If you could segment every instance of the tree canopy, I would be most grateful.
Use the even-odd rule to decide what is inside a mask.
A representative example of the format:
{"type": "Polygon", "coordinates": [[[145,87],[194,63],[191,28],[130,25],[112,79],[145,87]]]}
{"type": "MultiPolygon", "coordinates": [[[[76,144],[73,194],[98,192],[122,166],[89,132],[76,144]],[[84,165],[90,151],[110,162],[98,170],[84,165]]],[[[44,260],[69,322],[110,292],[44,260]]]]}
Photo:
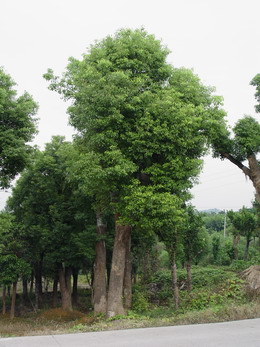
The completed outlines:
{"type": "Polygon", "coordinates": [[[14,88],[15,84],[9,75],[5,73],[1,67],[0,70],[0,187],[5,188],[9,186],[10,182],[18,173],[22,171],[29,159],[30,147],[28,144],[32,139],[36,131],[35,124],[36,119],[34,117],[37,110],[37,105],[29,94],[25,93],[21,96],[17,98],[17,93],[14,88]]]}

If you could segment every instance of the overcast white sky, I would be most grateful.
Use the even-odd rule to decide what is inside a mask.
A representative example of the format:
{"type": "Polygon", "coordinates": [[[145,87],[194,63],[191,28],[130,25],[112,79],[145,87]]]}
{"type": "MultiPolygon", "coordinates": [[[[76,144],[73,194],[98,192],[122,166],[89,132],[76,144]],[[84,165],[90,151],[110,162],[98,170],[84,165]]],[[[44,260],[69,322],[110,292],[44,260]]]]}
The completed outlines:
{"type": "MultiPolygon", "coordinates": [[[[254,115],[254,88],[248,85],[250,81],[260,70],[260,25],[259,21],[260,7],[260,0],[162,0],[158,1],[148,0],[91,0],[1,0],[0,41],[0,63],[17,83],[19,92],[27,90],[39,104],[39,132],[34,142],[43,148],[43,144],[50,141],[52,135],[65,135],[69,140],[74,131],[67,124],[66,106],[56,93],[48,91],[46,81],[41,77],[50,66],[58,75],[64,70],[69,56],[80,58],[88,46],[97,39],[101,39],[121,28],[144,28],[166,44],[171,51],[169,61],[175,66],[193,68],[205,84],[215,86],[218,94],[223,96],[230,125],[245,114],[254,115]]],[[[252,185],[234,165],[228,162],[207,157],[199,185],[193,189],[193,204],[199,209],[217,208],[222,209],[239,209],[244,205],[250,207],[254,192],[252,185]]],[[[8,193],[0,192],[0,204],[2,207],[8,193]]]]}

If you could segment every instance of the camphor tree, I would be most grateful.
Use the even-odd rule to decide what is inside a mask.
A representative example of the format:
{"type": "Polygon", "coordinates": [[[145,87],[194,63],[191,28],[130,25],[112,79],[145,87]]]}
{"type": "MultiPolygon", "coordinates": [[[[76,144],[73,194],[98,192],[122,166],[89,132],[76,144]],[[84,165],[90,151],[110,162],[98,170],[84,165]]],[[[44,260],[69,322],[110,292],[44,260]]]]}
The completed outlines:
{"type": "MultiPolygon", "coordinates": [[[[256,119],[250,116],[245,116],[236,123],[232,130],[234,134],[232,138],[225,124],[225,123],[218,122],[216,129],[214,126],[209,133],[210,140],[213,145],[214,152],[214,156],[216,156],[227,159],[243,171],[244,174],[251,180],[256,191],[256,199],[260,204],[260,166],[257,157],[260,150],[260,124],[256,119]],[[247,166],[243,164],[246,159],[249,165],[247,166]]],[[[260,112],[259,98],[260,92],[260,76],[258,73],[251,82],[252,86],[256,86],[256,91],[255,96],[258,102],[259,103],[255,106],[256,112],[260,112]]]]}
{"type": "Polygon", "coordinates": [[[197,76],[187,69],[176,69],[165,61],[169,52],[157,39],[142,30],[131,30],[125,29],[92,45],[81,61],[72,58],[62,78],[55,77],[51,69],[45,74],[45,78],[50,81],[50,89],[58,91],[65,99],[69,99],[73,102],[69,108],[70,122],[78,131],[78,139],[81,143],[81,149],[91,159],[92,165],[87,159],[89,185],[93,187],[93,194],[96,200],[96,205],[102,208],[102,200],[115,214],[115,238],[106,309],[107,315],[111,316],[124,312],[123,301],[123,290],[127,249],[129,249],[130,237],[134,226],[147,223],[156,225],[160,212],[152,211],[151,206],[155,208],[161,205],[165,207],[167,201],[170,210],[189,198],[188,190],[192,187],[194,179],[200,171],[201,163],[200,157],[204,154],[207,130],[224,117],[225,113],[221,109],[221,98],[212,95],[212,89],[203,86],[197,76]],[[137,205],[142,213],[137,213],[133,202],[137,205]],[[152,216],[149,222],[146,214],[152,216]]]}
{"type": "Polygon", "coordinates": [[[5,188],[9,186],[11,181],[18,173],[22,171],[28,161],[30,152],[30,147],[27,143],[32,140],[33,136],[36,131],[35,124],[35,120],[34,116],[37,110],[37,106],[30,95],[26,93],[19,97],[17,97],[17,93],[14,89],[15,84],[7,73],[0,67],[0,188],[5,188]]]}
{"type": "MultiPolygon", "coordinates": [[[[62,309],[72,311],[71,288],[71,276],[74,267],[74,281],[78,280],[76,270],[82,266],[82,262],[85,257],[91,256],[86,254],[93,242],[92,229],[88,228],[91,223],[91,204],[83,197],[79,193],[73,184],[67,180],[67,154],[71,149],[72,145],[65,142],[62,137],[56,136],[47,144],[44,152],[38,152],[30,167],[21,176],[8,203],[9,208],[13,213],[17,222],[23,226],[18,236],[30,256],[29,260],[33,266],[36,282],[36,307],[41,304],[42,288],[42,271],[47,259],[49,265],[53,267],[53,276],[58,275],[61,292],[62,309]]],[[[76,284],[74,290],[74,299],[76,299],[76,284]]]]}

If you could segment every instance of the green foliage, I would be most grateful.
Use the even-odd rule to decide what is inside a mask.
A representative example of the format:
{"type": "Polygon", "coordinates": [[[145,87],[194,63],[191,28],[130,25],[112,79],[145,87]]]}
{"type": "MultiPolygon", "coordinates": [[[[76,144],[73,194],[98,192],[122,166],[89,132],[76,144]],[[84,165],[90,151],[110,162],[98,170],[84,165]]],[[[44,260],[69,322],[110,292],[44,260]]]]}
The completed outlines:
{"type": "Polygon", "coordinates": [[[51,142],[46,145],[45,151],[37,153],[29,169],[23,173],[16,186],[8,203],[9,208],[14,214],[16,223],[20,223],[21,227],[18,229],[16,237],[22,243],[25,250],[25,259],[33,264],[37,263],[45,256],[44,262],[46,266],[46,270],[50,275],[50,269],[55,272],[57,263],[66,263],[66,265],[80,267],[83,261],[92,264],[94,253],[95,231],[93,227],[95,220],[91,206],[92,201],[78,190],[76,184],[70,180],[67,171],[66,153],[71,150],[71,144],[65,142],[62,137],[54,137],[51,142]]]}
{"type": "Polygon", "coordinates": [[[256,112],[260,112],[260,74],[257,74],[252,80],[250,84],[256,87],[256,91],[255,95],[256,101],[259,103],[255,106],[256,112]]]}
{"type": "Polygon", "coordinates": [[[36,131],[35,124],[35,120],[34,116],[37,110],[37,106],[30,95],[26,93],[19,97],[14,89],[15,84],[7,73],[0,67],[0,154],[1,158],[0,173],[0,187],[5,188],[9,186],[12,179],[20,172],[24,169],[29,160],[31,152],[31,148],[27,143],[32,140],[33,136],[36,131]]]}
{"type": "Polygon", "coordinates": [[[166,234],[167,229],[176,234],[177,216],[180,212],[180,204],[191,197],[188,192],[201,168],[200,156],[204,154],[206,138],[205,128],[210,128],[211,123],[223,118],[224,114],[220,108],[222,100],[212,95],[212,89],[202,85],[198,77],[190,70],[173,68],[166,60],[169,52],[160,42],[143,30],[133,30],[125,29],[92,45],[81,61],[71,58],[66,70],[61,78],[55,77],[52,71],[48,70],[44,77],[50,82],[49,88],[58,92],[66,99],[70,99],[72,103],[68,110],[71,124],[80,132],[77,141],[81,158],[76,173],[83,178],[79,172],[83,171],[86,178],[86,187],[90,187],[91,194],[95,197],[97,206],[107,206],[111,197],[113,210],[121,215],[121,222],[128,223],[140,229],[157,230],[166,234]]]}
{"type": "Polygon", "coordinates": [[[145,294],[144,288],[140,287],[142,286],[135,285],[133,288],[132,307],[132,309],[136,312],[141,313],[148,310],[149,307],[149,303],[146,295],[145,294]]]}
{"type": "Polygon", "coordinates": [[[237,159],[241,160],[245,160],[250,155],[258,153],[260,150],[260,125],[258,121],[252,117],[246,116],[237,122],[233,129],[235,135],[234,142],[234,153],[237,159]]]}
{"type": "Polygon", "coordinates": [[[206,229],[208,233],[212,233],[222,231],[224,227],[224,219],[225,215],[222,213],[202,213],[201,215],[206,229]]]}

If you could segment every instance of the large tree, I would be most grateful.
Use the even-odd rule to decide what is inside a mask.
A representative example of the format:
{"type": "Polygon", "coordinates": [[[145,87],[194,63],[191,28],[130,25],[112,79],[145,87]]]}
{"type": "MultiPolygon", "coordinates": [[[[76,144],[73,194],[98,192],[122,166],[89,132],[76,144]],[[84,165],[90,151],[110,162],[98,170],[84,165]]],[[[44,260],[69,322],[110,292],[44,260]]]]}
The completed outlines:
{"type": "MultiPolygon", "coordinates": [[[[260,204],[260,166],[257,157],[260,151],[260,124],[256,119],[250,116],[245,116],[236,123],[232,130],[233,134],[232,136],[225,123],[220,122],[209,130],[209,137],[214,149],[214,156],[220,157],[224,159],[227,159],[239,168],[252,182],[256,192],[256,199],[260,204]],[[244,164],[247,160],[248,165],[244,164]]],[[[256,91],[255,96],[258,103],[255,107],[256,112],[260,112],[259,98],[260,92],[260,76],[258,73],[251,82],[252,85],[256,86],[256,91]]]]}
{"type": "MultiPolygon", "coordinates": [[[[169,52],[158,39],[142,30],[131,30],[125,29],[92,45],[81,61],[71,58],[65,74],[61,78],[55,77],[50,69],[44,78],[51,81],[50,88],[59,92],[66,99],[70,99],[72,103],[68,110],[71,124],[78,130],[82,148],[92,160],[89,176],[98,207],[101,201],[107,200],[115,215],[115,239],[108,293],[107,314],[112,315],[123,312],[123,288],[127,249],[129,245],[132,226],[138,224],[142,218],[148,222],[145,217],[147,202],[156,208],[169,202],[170,210],[173,205],[178,206],[189,197],[188,191],[200,169],[201,163],[199,158],[205,151],[206,129],[211,128],[211,123],[223,119],[224,113],[220,108],[221,100],[211,94],[211,89],[203,86],[197,76],[187,69],[176,69],[165,61],[169,52]],[[133,201],[144,213],[137,213],[139,222],[129,206],[133,201]],[[96,186],[101,190],[102,194],[94,192],[96,186]]],[[[149,213],[152,219],[157,220],[158,212],[149,213]]]]}
{"type": "Polygon", "coordinates": [[[15,84],[9,75],[5,73],[1,67],[0,70],[0,188],[5,188],[9,186],[10,182],[17,174],[23,170],[29,159],[30,147],[27,143],[32,140],[34,133],[36,132],[34,115],[35,115],[37,108],[36,104],[28,93],[24,93],[21,97],[17,97],[17,93],[14,88],[15,84]]]}

